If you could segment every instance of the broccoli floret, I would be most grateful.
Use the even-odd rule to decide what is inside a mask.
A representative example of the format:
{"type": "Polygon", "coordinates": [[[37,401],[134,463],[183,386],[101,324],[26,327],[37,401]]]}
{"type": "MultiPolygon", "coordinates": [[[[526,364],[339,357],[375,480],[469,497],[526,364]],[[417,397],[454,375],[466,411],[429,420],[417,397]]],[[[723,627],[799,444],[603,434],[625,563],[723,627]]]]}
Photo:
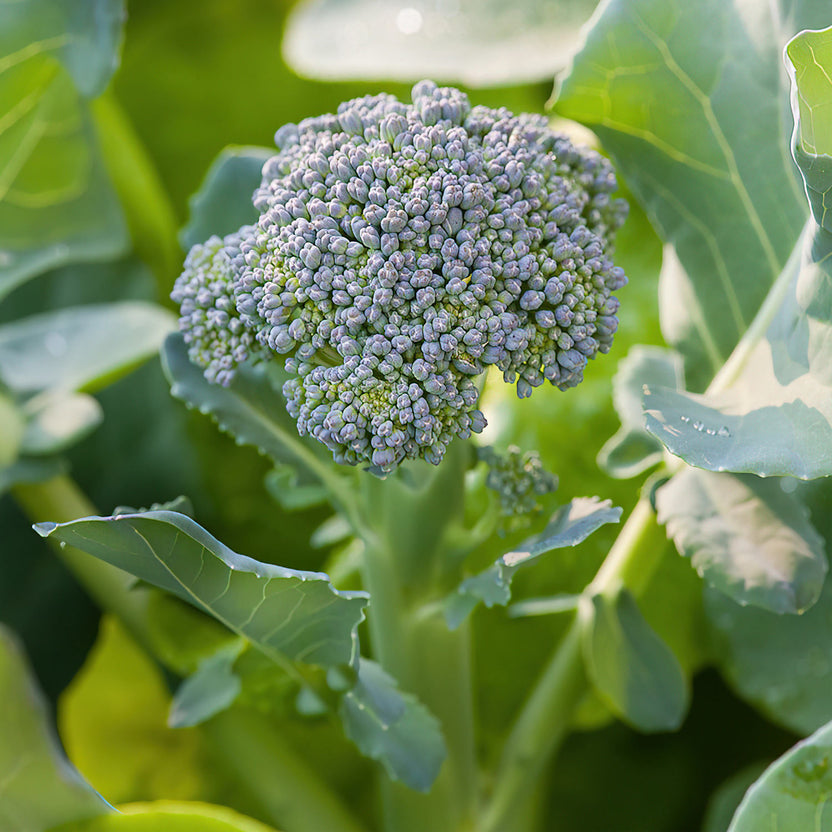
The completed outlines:
{"type": "Polygon", "coordinates": [[[559,484],[557,476],[545,469],[539,454],[535,451],[522,452],[517,446],[510,445],[504,454],[489,446],[478,449],[478,456],[488,467],[485,484],[499,495],[501,528],[502,533],[516,530],[528,525],[541,508],[538,497],[555,492],[559,484]]]}
{"type": "Polygon", "coordinates": [[[172,297],[182,304],[181,324],[193,360],[205,368],[208,379],[226,384],[242,360],[281,357],[291,377],[283,389],[300,434],[313,436],[331,449],[338,463],[368,463],[388,472],[408,457],[439,463],[450,440],[483,430],[486,421],[477,406],[477,376],[495,365],[523,399],[546,380],[564,390],[579,383],[588,358],[609,350],[617,324],[614,291],[627,283],[623,271],[611,261],[612,237],[626,216],[626,203],[610,196],[617,186],[610,163],[593,151],[574,148],[567,138],[551,131],[543,117],[472,106],[464,93],[423,80],[413,88],[411,106],[383,94],[342,103],[337,112],[282,127],[275,136],[279,152],[264,165],[262,183],[252,198],[260,220],[221,241],[216,237],[192,251],[172,297]]]}

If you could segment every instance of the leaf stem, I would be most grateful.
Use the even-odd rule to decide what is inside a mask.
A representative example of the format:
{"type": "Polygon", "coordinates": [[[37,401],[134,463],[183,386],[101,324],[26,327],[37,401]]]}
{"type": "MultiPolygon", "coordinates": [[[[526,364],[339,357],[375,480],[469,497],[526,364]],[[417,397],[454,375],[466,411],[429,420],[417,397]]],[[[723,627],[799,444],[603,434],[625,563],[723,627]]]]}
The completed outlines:
{"type": "MultiPolygon", "coordinates": [[[[482,818],[479,832],[512,832],[513,818],[530,795],[543,769],[562,742],[569,728],[576,708],[588,690],[581,646],[581,628],[577,617],[555,650],[518,716],[504,747],[491,799],[482,818]]],[[[602,592],[621,582],[637,595],[645,589],[660,560],[666,543],[664,532],[657,522],[649,500],[642,498],[631,514],[587,591],[602,592]]]]}

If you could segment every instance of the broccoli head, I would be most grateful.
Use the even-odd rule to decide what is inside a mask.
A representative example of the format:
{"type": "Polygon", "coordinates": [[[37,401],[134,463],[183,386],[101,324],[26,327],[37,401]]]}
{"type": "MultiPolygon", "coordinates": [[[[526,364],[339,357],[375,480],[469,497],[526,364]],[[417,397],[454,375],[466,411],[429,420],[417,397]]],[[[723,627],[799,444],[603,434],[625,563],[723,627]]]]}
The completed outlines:
{"type": "Polygon", "coordinates": [[[465,93],[424,81],[413,87],[411,105],[385,94],[344,102],[337,112],[282,127],[275,136],[278,153],[264,164],[261,184],[252,197],[259,221],[223,239],[215,237],[191,250],[172,296],[181,306],[181,326],[192,356],[211,381],[228,384],[240,362],[280,358],[290,375],[282,391],[301,434],[313,436],[331,449],[338,463],[368,463],[388,473],[407,457],[438,463],[451,439],[481,431],[486,422],[478,407],[478,376],[494,365],[523,399],[546,380],[563,390],[580,383],[587,360],[609,349],[617,326],[615,290],[627,283],[623,271],[611,261],[612,237],[626,216],[626,203],[611,196],[617,185],[610,164],[594,151],[576,148],[541,117],[470,105],[465,93]]]}

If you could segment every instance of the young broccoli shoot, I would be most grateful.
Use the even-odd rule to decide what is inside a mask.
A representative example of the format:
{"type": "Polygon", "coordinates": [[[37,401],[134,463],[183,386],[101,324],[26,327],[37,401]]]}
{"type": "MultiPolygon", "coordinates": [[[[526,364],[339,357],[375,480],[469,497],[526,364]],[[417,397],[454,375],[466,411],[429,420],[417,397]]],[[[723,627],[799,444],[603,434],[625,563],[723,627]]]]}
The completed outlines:
{"type": "Polygon", "coordinates": [[[408,457],[439,463],[450,440],[481,431],[486,421],[477,406],[477,376],[495,365],[523,399],[546,380],[563,390],[578,384],[588,359],[609,350],[617,324],[615,291],[627,282],[611,258],[613,235],[626,216],[626,203],[611,196],[617,184],[610,164],[596,152],[577,148],[549,128],[544,117],[470,105],[465,93],[424,80],[413,88],[411,105],[385,94],[344,102],[337,112],[282,127],[275,136],[278,153],[264,164],[262,182],[252,198],[260,220],[223,240],[215,237],[192,250],[171,297],[182,306],[181,326],[192,356],[210,380],[227,385],[241,361],[280,358],[291,375],[282,390],[301,434],[313,436],[331,449],[337,463],[371,464],[388,473],[408,457]]]}

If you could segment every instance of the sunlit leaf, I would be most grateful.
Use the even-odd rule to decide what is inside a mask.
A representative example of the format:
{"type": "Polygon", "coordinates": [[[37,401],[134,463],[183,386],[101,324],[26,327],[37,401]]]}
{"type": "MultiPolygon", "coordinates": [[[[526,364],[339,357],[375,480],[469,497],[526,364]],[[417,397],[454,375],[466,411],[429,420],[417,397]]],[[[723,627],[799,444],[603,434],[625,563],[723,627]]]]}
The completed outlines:
{"type": "Polygon", "coordinates": [[[72,759],[87,778],[114,803],[132,800],[148,800],[166,797],[178,799],[204,798],[210,765],[195,731],[170,729],[166,723],[170,701],[167,684],[159,669],[127,633],[117,619],[105,616],[102,620],[98,638],[83,667],[59,699],[58,718],[62,737],[72,759]]]}
{"type": "Polygon", "coordinates": [[[154,802],[129,804],[119,807],[119,813],[90,821],[61,826],[51,832],[276,832],[272,828],[227,808],[198,802],[178,802],[162,800],[154,802]]]}
{"type": "Polygon", "coordinates": [[[723,474],[688,468],[657,490],[656,499],[659,523],[666,524],[668,535],[704,579],[740,604],[752,604],[777,613],[802,613],[815,603],[820,595],[827,571],[824,541],[811,524],[806,509],[795,496],[785,492],[778,480],[723,474]]]}
{"type": "Polygon", "coordinates": [[[292,11],[282,47],[287,61],[299,74],[326,79],[352,78],[417,81],[424,77],[460,82],[472,86],[492,86],[548,79],[565,66],[579,42],[579,28],[587,21],[597,4],[596,0],[515,0],[510,5],[497,0],[456,0],[444,3],[433,3],[422,0],[305,0],[292,11]]]}
{"type": "Polygon", "coordinates": [[[0,827],[6,832],[42,832],[59,823],[89,818],[111,811],[111,807],[83,780],[65,758],[51,727],[45,704],[16,641],[5,628],[0,627],[0,716],[0,827]]]}

